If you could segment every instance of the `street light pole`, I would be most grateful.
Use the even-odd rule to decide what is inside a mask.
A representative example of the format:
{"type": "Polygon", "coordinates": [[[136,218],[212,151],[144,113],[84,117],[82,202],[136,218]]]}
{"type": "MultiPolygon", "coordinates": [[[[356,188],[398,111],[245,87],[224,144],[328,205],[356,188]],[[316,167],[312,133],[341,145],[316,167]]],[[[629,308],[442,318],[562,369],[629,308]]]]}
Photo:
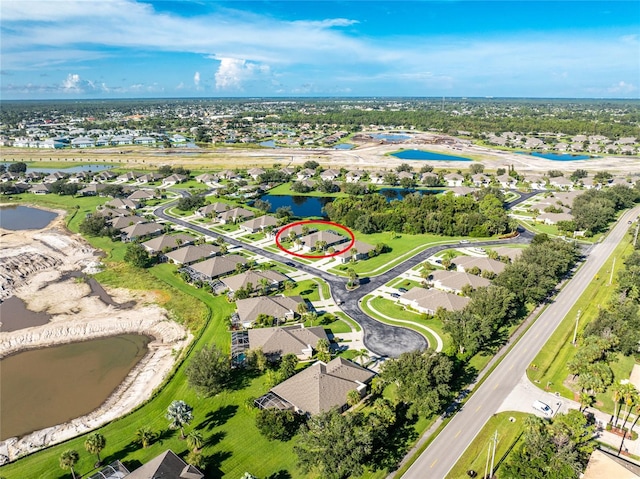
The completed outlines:
{"type": "Polygon", "coordinates": [[[581,314],[581,310],[578,310],[576,318],[576,323],[573,338],[572,344],[575,346],[576,346],[577,335],[578,329],[579,319],[581,314]]]}

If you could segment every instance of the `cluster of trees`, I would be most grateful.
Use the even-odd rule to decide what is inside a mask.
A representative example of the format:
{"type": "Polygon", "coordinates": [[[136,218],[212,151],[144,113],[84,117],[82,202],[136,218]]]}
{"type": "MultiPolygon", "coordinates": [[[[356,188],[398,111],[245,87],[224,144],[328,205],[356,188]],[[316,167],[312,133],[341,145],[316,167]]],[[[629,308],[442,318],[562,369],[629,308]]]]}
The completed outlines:
{"type": "Polygon", "coordinates": [[[81,234],[88,236],[102,236],[115,237],[119,232],[117,229],[109,225],[106,217],[101,215],[87,215],[79,225],[79,230],[81,234]]]}
{"type": "Polygon", "coordinates": [[[186,369],[186,373],[189,385],[199,393],[208,397],[216,395],[229,385],[232,377],[231,363],[228,355],[212,344],[203,348],[192,355],[192,357],[186,369]]]}
{"type": "Polygon", "coordinates": [[[180,198],[177,203],[176,208],[182,211],[192,211],[205,206],[206,202],[205,197],[200,195],[191,195],[193,196],[184,197],[180,198]]]}
{"type": "Polygon", "coordinates": [[[595,447],[594,426],[589,424],[584,414],[577,410],[571,410],[566,414],[558,414],[551,423],[536,417],[525,418],[526,424],[523,434],[523,442],[515,451],[510,454],[503,470],[503,477],[510,479],[566,479],[579,478],[584,470],[590,455],[595,447]]]}
{"type": "MultiPolygon", "coordinates": [[[[102,463],[100,456],[100,452],[106,447],[106,438],[98,431],[87,436],[84,443],[85,450],[91,454],[95,454],[97,458],[97,462],[95,463],[95,467],[99,467],[102,463]]],[[[59,458],[59,464],[62,469],[70,471],[74,479],[76,478],[76,473],[74,469],[80,457],[78,451],[71,449],[69,449],[62,452],[59,458]]]]}
{"type": "Polygon", "coordinates": [[[176,174],[188,176],[190,175],[190,170],[186,169],[181,166],[175,166],[173,167],[169,165],[163,165],[158,168],[158,173],[166,177],[171,175],[176,174]]]}
{"type": "Polygon", "coordinates": [[[323,207],[330,219],[366,234],[385,231],[413,234],[431,233],[452,236],[469,236],[480,237],[506,233],[515,227],[508,219],[502,200],[492,193],[486,193],[478,199],[468,196],[457,197],[452,194],[441,196],[414,194],[406,195],[403,200],[387,202],[383,195],[377,194],[368,195],[363,197],[353,197],[339,198],[323,207]]]}
{"type": "Polygon", "coordinates": [[[564,225],[562,229],[567,231],[584,230],[591,234],[599,233],[606,230],[611,222],[615,220],[617,212],[630,207],[640,201],[640,187],[629,188],[622,185],[615,185],[615,186],[599,190],[591,189],[576,197],[572,206],[572,214],[574,217],[573,225],[564,225]]]}
{"type": "Polygon", "coordinates": [[[471,301],[462,311],[449,311],[440,310],[437,314],[442,321],[444,330],[451,335],[453,345],[461,358],[467,358],[490,346],[497,337],[502,328],[526,313],[525,304],[537,304],[546,298],[558,282],[573,266],[578,257],[578,251],[575,245],[559,240],[551,240],[545,235],[537,235],[530,247],[523,251],[522,256],[507,266],[503,272],[495,277],[493,284],[487,287],[479,288],[471,293],[471,301]]]}

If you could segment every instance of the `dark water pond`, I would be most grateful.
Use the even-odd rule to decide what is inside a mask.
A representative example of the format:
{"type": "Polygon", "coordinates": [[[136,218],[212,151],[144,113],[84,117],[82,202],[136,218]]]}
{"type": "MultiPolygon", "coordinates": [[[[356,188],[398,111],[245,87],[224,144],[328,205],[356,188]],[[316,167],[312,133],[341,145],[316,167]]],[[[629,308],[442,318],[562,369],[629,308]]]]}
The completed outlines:
{"type": "Polygon", "coordinates": [[[0,422],[0,441],[15,436],[20,436],[85,415],[98,408],[113,392],[146,353],[151,339],[146,336],[133,334],[116,336],[22,352],[0,360],[1,373],[0,378],[0,422]]]}
{"type": "Polygon", "coordinates": [[[23,300],[12,295],[0,304],[0,320],[2,324],[0,326],[0,332],[8,332],[42,325],[50,322],[50,315],[45,312],[35,312],[28,309],[23,300]]]}
{"type": "Polygon", "coordinates": [[[473,160],[468,158],[459,156],[442,154],[428,151],[410,149],[412,150],[404,150],[391,154],[391,156],[401,159],[412,160],[421,160],[444,161],[461,161],[468,162],[473,160]]]}
{"type": "MultiPolygon", "coordinates": [[[[322,209],[325,205],[335,200],[333,197],[296,196],[282,195],[265,195],[260,198],[271,203],[271,212],[275,212],[276,209],[280,207],[289,206],[296,217],[327,217],[322,209]]],[[[416,192],[422,194],[436,194],[442,191],[434,189],[424,190],[419,190],[395,188],[382,188],[376,191],[384,196],[389,201],[396,199],[401,200],[408,194],[416,192]]]]}
{"type": "Polygon", "coordinates": [[[587,160],[595,157],[587,155],[561,154],[548,153],[530,152],[531,153],[523,152],[518,153],[545,159],[556,161],[576,161],[587,160]]]}
{"type": "Polygon", "coordinates": [[[0,227],[9,230],[19,230],[40,229],[46,227],[58,214],[36,208],[19,205],[16,206],[4,206],[0,208],[0,227]]]}

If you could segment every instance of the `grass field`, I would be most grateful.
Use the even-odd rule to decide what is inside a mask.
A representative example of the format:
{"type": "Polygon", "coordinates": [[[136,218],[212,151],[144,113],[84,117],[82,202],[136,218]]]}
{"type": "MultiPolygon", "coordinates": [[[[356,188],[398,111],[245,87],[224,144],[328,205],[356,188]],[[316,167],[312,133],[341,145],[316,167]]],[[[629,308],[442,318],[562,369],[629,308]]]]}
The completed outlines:
{"type": "Polygon", "coordinates": [[[483,477],[484,472],[487,465],[487,453],[493,437],[497,430],[498,440],[496,447],[494,468],[496,477],[502,477],[500,469],[512,449],[516,446],[525,427],[524,420],[529,414],[517,412],[502,412],[491,417],[446,477],[448,479],[469,479],[466,471],[473,470],[477,472],[479,478],[483,477]],[[516,420],[511,423],[511,419],[516,420]]]}
{"type": "MultiPolygon", "coordinates": [[[[600,307],[604,307],[615,292],[617,272],[623,267],[623,258],[631,252],[633,248],[628,241],[622,241],[586,289],[529,367],[527,373],[530,380],[544,387],[548,384],[550,392],[558,392],[566,398],[574,399],[574,394],[564,383],[570,373],[566,368],[567,362],[573,358],[576,350],[572,343],[577,318],[580,311],[578,323],[579,336],[588,323],[596,318],[600,307]],[[608,283],[613,277],[613,284],[608,283]]],[[[610,364],[615,375],[614,381],[621,379],[628,379],[633,363],[633,358],[624,358],[618,355],[618,360],[610,364]]],[[[596,396],[597,401],[602,404],[596,406],[601,410],[613,413],[613,401],[606,392],[596,396]]]]}
{"type": "Polygon", "coordinates": [[[318,283],[310,279],[297,282],[295,287],[291,290],[283,292],[287,296],[292,296],[299,295],[306,299],[310,301],[320,301],[319,287],[318,283]]]}

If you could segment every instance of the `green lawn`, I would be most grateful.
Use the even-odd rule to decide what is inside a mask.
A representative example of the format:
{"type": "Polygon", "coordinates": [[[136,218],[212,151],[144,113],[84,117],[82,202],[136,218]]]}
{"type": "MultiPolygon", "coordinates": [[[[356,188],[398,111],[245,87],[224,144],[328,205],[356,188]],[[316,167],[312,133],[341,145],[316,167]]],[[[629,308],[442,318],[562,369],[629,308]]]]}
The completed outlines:
{"type": "Polygon", "coordinates": [[[298,282],[296,282],[296,286],[292,289],[283,293],[287,296],[299,295],[306,299],[310,301],[320,301],[319,289],[319,285],[314,281],[309,279],[298,282]]]}
{"type": "Polygon", "coordinates": [[[494,468],[496,477],[502,477],[500,467],[505,461],[512,449],[518,442],[525,426],[524,420],[529,414],[518,412],[502,412],[491,417],[446,477],[448,479],[469,479],[466,471],[473,470],[479,473],[477,477],[482,478],[487,464],[487,453],[494,434],[498,432],[498,441],[496,447],[494,468]],[[515,421],[511,422],[512,417],[515,421]]]}
{"type": "Polygon", "coordinates": [[[227,224],[217,224],[211,228],[212,230],[217,231],[222,233],[238,231],[239,227],[237,224],[229,223],[225,223],[227,224]]]}
{"type": "MultiPolygon", "coordinates": [[[[565,364],[572,359],[576,350],[572,343],[578,311],[580,311],[578,326],[579,341],[580,335],[586,325],[597,317],[599,308],[605,306],[612,294],[615,294],[617,272],[623,267],[623,258],[631,252],[633,248],[628,241],[622,241],[586,289],[529,367],[527,373],[530,380],[539,384],[540,388],[549,385],[549,391],[558,392],[563,396],[571,399],[575,399],[572,391],[563,384],[569,374],[565,364]],[[613,283],[609,285],[613,265],[616,258],[613,274],[613,283]]],[[[612,362],[611,366],[616,374],[616,381],[623,378],[627,380],[633,363],[633,359],[623,359],[619,358],[620,365],[612,362]]],[[[597,408],[613,413],[613,402],[609,397],[609,393],[597,394],[597,400],[603,403],[597,408]]]]}
{"type": "MultiPolygon", "coordinates": [[[[381,274],[401,262],[427,248],[435,245],[442,244],[455,243],[463,237],[450,237],[428,234],[415,235],[403,234],[394,234],[386,232],[381,233],[365,234],[356,232],[356,239],[375,246],[377,243],[383,243],[392,249],[390,252],[381,254],[373,258],[359,261],[354,264],[349,263],[332,268],[329,271],[335,274],[346,276],[346,269],[353,268],[360,276],[376,275],[381,274]]],[[[473,240],[471,240],[470,246],[472,246],[473,240]]],[[[479,238],[478,241],[484,240],[479,238]]]]}
{"type": "Polygon", "coordinates": [[[266,237],[265,233],[256,233],[252,234],[248,234],[240,237],[239,239],[253,242],[262,240],[266,237]]]}

